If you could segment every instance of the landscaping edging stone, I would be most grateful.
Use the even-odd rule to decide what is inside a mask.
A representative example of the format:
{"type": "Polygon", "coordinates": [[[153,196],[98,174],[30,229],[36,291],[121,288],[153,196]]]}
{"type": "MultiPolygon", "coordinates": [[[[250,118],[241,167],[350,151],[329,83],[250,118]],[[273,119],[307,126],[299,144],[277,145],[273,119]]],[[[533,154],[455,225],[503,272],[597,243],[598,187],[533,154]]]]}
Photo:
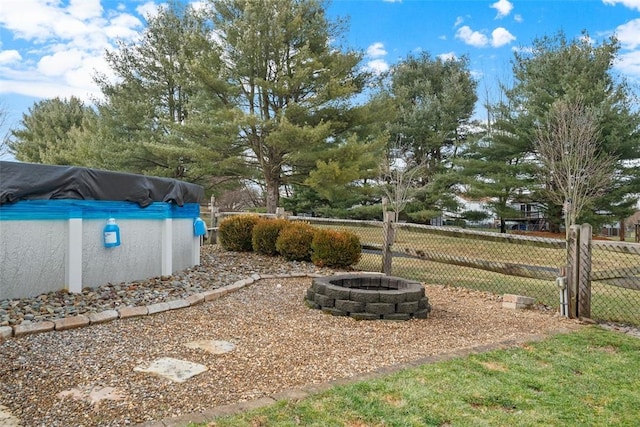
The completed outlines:
{"type": "Polygon", "coordinates": [[[261,275],[255,274],[250,277],[239,280],[231,284],[212,290],[193,294],[186,298],[174,300],[142,306],[129,306],[120,308],[116,310],[107,310],[100,312],[74,316],[58,319],[54,321],[24,322],[18,325],[0,327],[0,342],[12,338],[38,333],[54,331],[59,331],[113,321],[118,319],[122,319],[146,316],[167,311],[185,308],[207,302],[216,300],[225,295],[243,288],[263,279],[282,278],[309,277],[314,279],[323,275],[308,273],[299,273],[295,272],[288,274],[271,274],[261,275]]]}
{"type": "Polygon", "coordinates": [[[389,291],[376,297],[366,290],[350,289],[324,283],[336,278],[343,279],[353,277],[386,277],[376,273],[323,275],[319,274],[294,272],[287,274],[256,274],[219,288],[190,295],[186,298],[140,306],[126,306],[118,309],[61,318],[54,321],[24,322],[18,325],[0,327],[0,342],[8,339],[42,332],[59,331],[113,321],[119,319],[140,317],[188,307],[215,300],[231,292],[241,289],[262,279],[308,277],[314,279],[305,299],[309,301],[322,301],[322,305],[318,304],[313,308],[320,308],[331,315],[347,315],[358,320],[372,320],[382,318],[388,320],[407,320],[412,317],[426,318],[431,308],[424,293],[424,287],[419,283],[393,277],[393,279],[415,284],[416,290],[402,295],[398,292],[389,291]],[[352,301],[348,299],[353,294],[356,300],[352,301]],[[417,302],[419,310],[413,310],[417,302]]]}
{"type": "Polygon", "coordinates": [[[338,316],[348,316],[358,320],[408,320],[412,318],[426,319],[431,309],[424,287],[421,283],[393,276],[368,273],[357,273],[318,277],[313,279],[312,284],[307,291],[305,298],[307,305],[315,309],[320,309],[326,313],[338,316]]]}
{"type": "Polygon", "coordinates": [[[516,339],[503,340],[493,343],[464,348],[445,353],[423,357],[407,362],[392,365],[377,369],[369,372],[318,384],[311,384],[300,388],[283,391],[272,395],[237,403],[222,405],[196,413],[191,413],[137,424],[133,427],[180,427],[193,423],[207,423],[213,421],[217,418],[236,415],[245,412],[274,405],[280,401],[296,402],[328,390],[336,386],[342,386],[372,380],[404,370],[430,364],[462,358],[472,355],[518,347],[528,343],[539,342],[554,335],[570,333],[573,329],[562,328],[541,334],[532,334],[516,339]]]}

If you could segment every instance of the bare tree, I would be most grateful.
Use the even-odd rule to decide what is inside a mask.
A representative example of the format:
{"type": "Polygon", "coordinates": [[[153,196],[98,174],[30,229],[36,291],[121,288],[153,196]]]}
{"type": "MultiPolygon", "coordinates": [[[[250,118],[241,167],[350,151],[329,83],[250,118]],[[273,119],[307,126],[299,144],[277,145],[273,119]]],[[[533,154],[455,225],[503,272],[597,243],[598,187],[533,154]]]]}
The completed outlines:
{"type": "Polygon", "coordinates": [[[9,130],[5,128],[7,124],[8,120],[8,111],[6,105],[3,100],[0,100],[0,159],[9,153],[9,130]]]}
{"type": "Polygon", "coordinates": [[[604,193],[611,183],[615,172],[616,159],[601,151],[600,130],[596,113],[591,109],[587,108],[581,100],[571,102],[560,100],[553,103],[546,121],[535,130],[535,143],[543,177],[549,184],[545,191],[551,201],[563,206],[566,233],[586,207],[595,199],[604,193]]]}
{"type": "Polygon", "coordinates": [[[259,190],[255,186],[247,185],[247,183],[243,183],[241,187],[224,191],[217,199],[217,205],[222,212],[239,212],[248,209],[260,206],[264,206],[263,200],[261,199],[259,190]]]}
{"type": "Polygon", "coordinates": [[[425,162],[418,162],[409,147],[401,143],[402,137],[400,135],[389,149],[386,157],[382,163],[380,169],[380,179],[382,183],[382,189],[387,202],[384,206],[385,210],[388,205],[393,212],[397,222],[400,213],[404,210],[408,202],[413,195],[420,181],[421,176],[425,169],[425,162]]]}

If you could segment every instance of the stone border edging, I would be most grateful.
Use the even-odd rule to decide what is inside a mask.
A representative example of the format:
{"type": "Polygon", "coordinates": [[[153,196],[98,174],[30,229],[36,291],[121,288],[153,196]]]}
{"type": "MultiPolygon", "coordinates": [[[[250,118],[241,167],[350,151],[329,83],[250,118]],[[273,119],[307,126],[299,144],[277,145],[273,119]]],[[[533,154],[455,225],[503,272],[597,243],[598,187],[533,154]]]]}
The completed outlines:
{"type": "Polygon", "coordinates": [[[156,421],[150,421],[134,425],[134,427],[184,427],[192,423],[203,423],[210,422],[219,417],[235,415],[244,412],[270,406],[281,400],[299,401],[313,395],[330,389],[335,386],[346,385],[376,379],[386,375],[393,374],[405,369],[415,368],[423,365],[435,363],[487,352],[497,350],[512,348],[531,342],[538,342],[557,334],[574,332],[578,328],[561,328],[541,334],[531,334],[515,339],[509,339],[493,343],[464,348],[441,354],[424,357],[411,361],[380,368],[370,372],[319,384],[313,384],[294,389],[276,393],[272,395],[248,401],[218,406],[209,410],[172,417],[156,421]]]}
{"type": "Polygon", "coordinates": [[[13,337],[18,337],[38,333],[67,330],[122,319],[145,316],[172,310],[185,308],[200,304],[204,302],[214,301],[227,294],[233,292],[263,279],[306,277],[313,278],[325,276],[317,273],[290,273],[288,274],[268,274],[262,275],[256,274],[228,285],[208,291],[193,294],[185,298],[152,304],[144,306],[130,306],[94,313],[80,315],[52,320],[28,323],[22,323],[18,325],[0,327],[0,342],[13,337]]]}

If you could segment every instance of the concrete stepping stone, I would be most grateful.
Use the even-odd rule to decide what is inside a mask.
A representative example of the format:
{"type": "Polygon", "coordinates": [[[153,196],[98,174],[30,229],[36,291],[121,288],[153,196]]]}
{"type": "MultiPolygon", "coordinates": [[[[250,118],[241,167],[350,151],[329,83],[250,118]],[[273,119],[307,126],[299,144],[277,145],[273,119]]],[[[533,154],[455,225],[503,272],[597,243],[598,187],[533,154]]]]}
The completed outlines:
{"type": "Polygon", "coordinates": [[[13,416],[7,407],[0,405],[0,427],[21,427],[20,421],[17,417],[13,416]]]}
{"type": "Polygon", "coordinates": [[[202,349],[209,352],[213,354],[223,354],[231,351],[236,348],[233,343],[225,341],[211,340],[199,340],[186,343],[185,344],[186,347],[194,349],[202,349]]]}
{"type": "Polygon", "coordinates": [[[79,387],[57,393],[57,398],[62,398],[70,396],[74,399],[87,401],[93,405],[99,404],[103,400],[122,400],[125,398],[125,394],[120,389],[112,387],[107,387],[93,386],[89,386],[79,387]]]}
{"type": "Polygon", "coordinates": [[[143,364],[134,368],[134,371],[149,373],[163,377],[175,382],[181,383],[192,377],[208,370],[206,366],[199,364],[172,358],[166,357],[164,358],[160,358],[148,364],[143,364]]]}

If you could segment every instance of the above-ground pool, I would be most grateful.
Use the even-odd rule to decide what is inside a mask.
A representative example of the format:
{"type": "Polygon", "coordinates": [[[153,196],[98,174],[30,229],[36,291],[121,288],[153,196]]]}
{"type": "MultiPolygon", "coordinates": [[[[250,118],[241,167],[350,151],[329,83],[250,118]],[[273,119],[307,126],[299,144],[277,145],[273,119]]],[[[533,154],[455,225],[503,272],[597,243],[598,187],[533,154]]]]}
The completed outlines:
{"type": "Polygon", "coordinates": [[[0,161],[0,299],[22,298],[65,289],[71,292],[80,292],[86,287],[139,280],[165,275],[199,264],[200,254],[200,238],[194,230],[194,225],[199,216],[199,203],[204,197],[203,188],[197,185],[171,179],[81,168],[0,161]]]}

